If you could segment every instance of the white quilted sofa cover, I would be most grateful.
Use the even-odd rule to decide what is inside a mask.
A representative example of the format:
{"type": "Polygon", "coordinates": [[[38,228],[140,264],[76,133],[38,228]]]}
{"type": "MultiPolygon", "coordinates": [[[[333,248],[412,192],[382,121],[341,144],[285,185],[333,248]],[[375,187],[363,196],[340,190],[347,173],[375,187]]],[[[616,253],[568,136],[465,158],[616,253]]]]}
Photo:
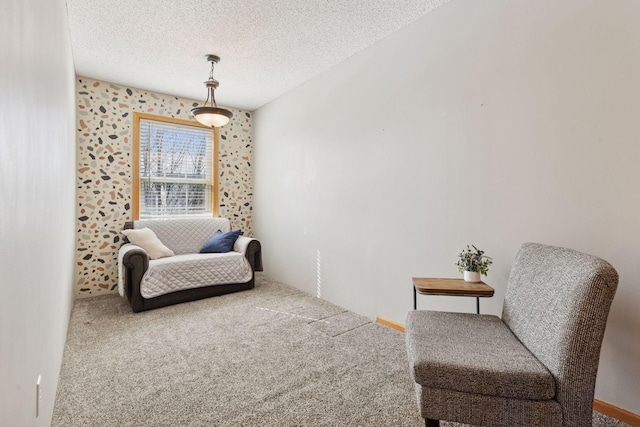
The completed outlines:
{"type": "Polygon", "coordinates": [[[251,238],[240,236],[236,243],[232,252],[222,253],[200,254],[199,250],[218,229],[224,232],[230,231],[230,224],[227,218],[197,218],[193,219],[139,220],[134,222],[134,228],[138,229],[147,227],[154,231],[160,241],[174,252],[175,256],[157,259],[149,261],[149,267],[142,280],[140,287],[143,298],[151,298],[172,292],[206,286],[248,282],[252,277],[253,272],[249,263],[245,256],[245,250],[251,238]]]}

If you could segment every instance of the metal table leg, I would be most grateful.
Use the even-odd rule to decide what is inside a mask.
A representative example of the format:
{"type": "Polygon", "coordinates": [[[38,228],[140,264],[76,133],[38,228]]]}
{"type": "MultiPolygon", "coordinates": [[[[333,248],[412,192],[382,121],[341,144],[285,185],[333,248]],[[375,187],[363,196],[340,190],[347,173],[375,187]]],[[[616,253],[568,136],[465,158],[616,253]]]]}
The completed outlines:
{"type": "Polygon", "coordinates": [[[476,304],[477,314],[480,314],[480,304],[479,300],[480,301],[479,297],[476,297],[477,302],[476,304]]]}
{"type": "Polygon", "coordinates": [[[414,310],[417,310],[417,294],[415,286],[413,286],[413,296],[414,310]]]}

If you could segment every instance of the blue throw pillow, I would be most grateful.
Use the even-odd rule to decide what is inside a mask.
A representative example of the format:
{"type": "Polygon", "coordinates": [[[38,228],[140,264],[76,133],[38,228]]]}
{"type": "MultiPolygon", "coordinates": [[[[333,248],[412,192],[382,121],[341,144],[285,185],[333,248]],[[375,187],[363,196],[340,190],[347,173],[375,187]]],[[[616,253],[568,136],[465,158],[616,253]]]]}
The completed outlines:
{"type": "Polygon", "coordinates": [[[235,242],[242,233],[242,231],[238,229],[225,233],[219,230],[215,232],[213,236],[207,241],[201,249],[199,253],[225,253],[231,251],[233,247],[235,242]]]}

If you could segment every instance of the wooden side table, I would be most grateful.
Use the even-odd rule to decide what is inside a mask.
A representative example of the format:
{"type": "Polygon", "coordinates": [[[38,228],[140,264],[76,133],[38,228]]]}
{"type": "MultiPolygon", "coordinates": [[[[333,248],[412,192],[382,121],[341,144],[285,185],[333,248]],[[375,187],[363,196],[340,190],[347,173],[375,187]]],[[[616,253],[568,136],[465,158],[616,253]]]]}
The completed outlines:
{"type": "Polygon", "coordinates": [[[462,279],[436,278],[413,278],[414,311],[417,309],[417,293],[425,295],[456,296],[476,297],[476,309],[478,315],[480,311],[479,297],[492,297],[494,294],[494,289],[483,282],[471,283],[473,282],[467,282],[462,279]]]}

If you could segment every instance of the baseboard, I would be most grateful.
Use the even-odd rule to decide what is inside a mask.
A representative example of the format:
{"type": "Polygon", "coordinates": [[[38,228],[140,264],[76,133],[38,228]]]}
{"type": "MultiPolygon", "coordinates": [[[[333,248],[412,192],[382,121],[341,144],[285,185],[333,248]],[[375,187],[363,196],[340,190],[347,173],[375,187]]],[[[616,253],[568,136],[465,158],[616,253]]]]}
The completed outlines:
{"type": "Polygon", "coordinates": [[[593,408],[596,411],[613,418],[617,419],[635,427],[640,427],[640,416],[602,401],[594,399],[593,408]]]}
{"type": "MultiPolygon", "coordinates": [[[[594,410],[608,416],[619,420],[635,427],[640,427],[640,416],[607,403],[594,399],[593,406],[594,410]]],[[[376,322],[401,332],[405,332],[405,326],[401,324],[376,315],[376,322]]]]}
{"type": "Polygon", "coordinates": [[[376,322],[401,332],[405,332],[405,328],[402,324],[383,318],[379,316],[376,316],[376,322]]]}

